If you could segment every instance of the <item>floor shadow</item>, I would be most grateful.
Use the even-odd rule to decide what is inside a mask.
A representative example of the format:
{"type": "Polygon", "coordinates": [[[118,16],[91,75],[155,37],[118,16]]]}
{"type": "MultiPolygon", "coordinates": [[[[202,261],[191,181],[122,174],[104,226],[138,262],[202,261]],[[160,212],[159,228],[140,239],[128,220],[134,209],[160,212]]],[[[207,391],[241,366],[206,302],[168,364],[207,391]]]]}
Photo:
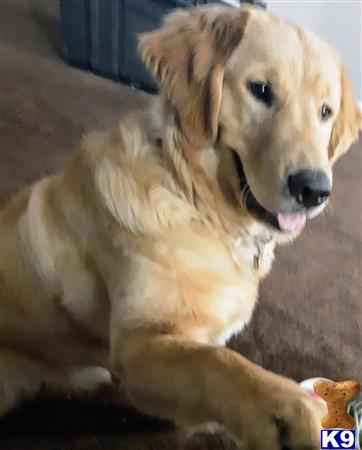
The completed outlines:
{"type": "Polygon", "coordinates": [[[156,432],[171,430],[173,427],[171,423],[142,414],[127,403],[117,398],[115,393],[109,387],[97,393],[89,393],[82,396],[68,397],[43,393],[33,400],[24,401],[20,408],[8,414],[0,420],[0,449],[2,439],[39,437],[44,438],[67,437],[87,435],[94,433],[98,435],[109,435],[130,432],[145,432],[149,431],[156,432]]]}

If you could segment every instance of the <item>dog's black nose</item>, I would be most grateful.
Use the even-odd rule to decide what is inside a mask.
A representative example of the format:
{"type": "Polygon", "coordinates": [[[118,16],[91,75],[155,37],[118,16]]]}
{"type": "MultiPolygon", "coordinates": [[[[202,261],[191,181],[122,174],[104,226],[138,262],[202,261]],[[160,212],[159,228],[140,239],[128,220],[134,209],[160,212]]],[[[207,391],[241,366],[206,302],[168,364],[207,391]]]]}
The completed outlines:
{"type": "Polygon", "coordinates": [[[331,183],[329,177],[324,172],[309,169],[305,169],[288,176],[288,186],[291,194],[299,204],[307,208],[315,207],[320,205],[327,200],[331,192],[331,183]]]}

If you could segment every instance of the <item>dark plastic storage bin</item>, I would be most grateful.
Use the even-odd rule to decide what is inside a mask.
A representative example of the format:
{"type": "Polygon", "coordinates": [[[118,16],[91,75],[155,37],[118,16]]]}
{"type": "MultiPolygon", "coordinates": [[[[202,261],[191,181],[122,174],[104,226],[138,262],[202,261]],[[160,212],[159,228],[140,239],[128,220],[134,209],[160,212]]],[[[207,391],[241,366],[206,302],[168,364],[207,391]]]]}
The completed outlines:
{"type": "MultiPolygon", "coordinates": [[[[65,58],[70,64],[115,80],[123,81],[150,92],[157,92],[157,87],[141,61],[137,53],[137,35],[142,32],[149,31],[158,27],[164,15],[175,8],[185,8],[201,4],[214,3],[223,3],[219,0],[61,0],[60,4],[64,54],[65,58]]],[[[261,4],[257,1],[250,0],[249,3],[261,4]]]]}

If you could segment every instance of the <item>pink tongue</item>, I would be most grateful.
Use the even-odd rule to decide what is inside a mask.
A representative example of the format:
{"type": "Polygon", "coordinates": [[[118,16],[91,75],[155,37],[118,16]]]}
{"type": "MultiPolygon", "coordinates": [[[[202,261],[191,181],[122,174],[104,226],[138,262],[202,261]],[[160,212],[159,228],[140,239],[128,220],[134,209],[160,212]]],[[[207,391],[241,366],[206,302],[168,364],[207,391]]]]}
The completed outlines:
{"type": "Polygon", "coordinates": [[[277,218],[279,226],[282,231],[294,233],[300,232],[304,227],[306,222],[306,216],[303,214],[297,214],[293,215],[289,214],[278,214],[277,218]]]}

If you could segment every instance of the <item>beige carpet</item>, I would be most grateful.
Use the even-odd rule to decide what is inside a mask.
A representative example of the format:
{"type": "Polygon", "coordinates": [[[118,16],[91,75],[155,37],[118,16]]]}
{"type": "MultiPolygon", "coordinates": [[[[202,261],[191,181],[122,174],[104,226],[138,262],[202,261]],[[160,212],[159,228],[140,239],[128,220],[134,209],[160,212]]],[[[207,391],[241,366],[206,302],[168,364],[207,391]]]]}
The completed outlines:
{"type": "MultiPolygon", "coordinates": [[[[332,204],[326,213],[309,224],[302,237],[291,246],[279,250],[272,274],[261,287],[260,301],[252,321],[244,334],[232,340],[231,346],[265,367],[300,380],[315,376],[324,376],[338,380],[362,377],[362,302],[361,263],[362,222],[361,145],[355,145],[350,154],[337,164],[332,204]]],[[[1,0],[0,87],[0,111],[1,127],[0,150],[0,204],[6,202],[12,194],[26,184],[60,168],[85,130],[109,128],[115,125],[121,112],[147,104],[148,96],[130,88],[67,66],[59,56],[60,49],[59,24],[56,0],[1,0]]],[[[169,450],[177,448],[175,433],[141,434],[142,422],[138,425],[138,432],[113,434],[97,431],[97,419],[84,437],[69,437],[64,429],[62,438],[7,440],[0,441],[0,449],[96,449],[169,450]]],[[[218,436],[208,439],[196,440],[191,448],[199,449],[214,448],[219,450],[230,447],[218,436]]],[[[45,428],[51,426],[51,417],[39,409],[39,421],[44,420],[45,428]]],[[[42,425],[37,431],[42,434],[42,425]]]]}

